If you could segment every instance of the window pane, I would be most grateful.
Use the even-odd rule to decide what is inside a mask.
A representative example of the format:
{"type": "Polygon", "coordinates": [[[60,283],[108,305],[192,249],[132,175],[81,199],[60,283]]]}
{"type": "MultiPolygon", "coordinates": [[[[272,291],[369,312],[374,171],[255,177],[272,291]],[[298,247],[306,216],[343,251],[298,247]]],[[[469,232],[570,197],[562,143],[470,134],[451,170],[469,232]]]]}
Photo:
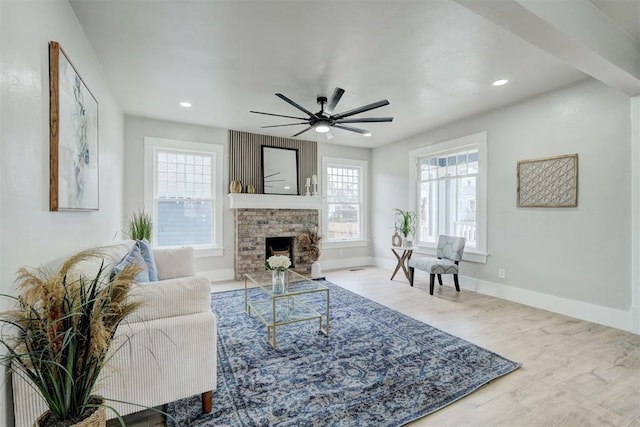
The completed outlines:
{"type": "Polygon", "coordinates": [[[327,235],[329,239],[341,240],[350,239],[355,239],[360,237],[360,204],[328,204],[328,226],[327,235]]]}
{"type": "Polygon", "coordinates": [[[167,200],[157,200],[157,219],[158,223],[157,232],[157,240],[158,246],[209,245],[213,245],[212,218],[212,211],[213,203],[209,201],[167,200]]]}
{"type": "Polygon", "coordinates": [[[433,156],[428,156],[418,159],[417,205],[419,208],[417,241],[436,244],[439,234],[448,234],[466,237],[468,247],[476,247],[476,175],[478,171],[478,149],[469,149],[433,156]]]}
{"type": "Polygon", "coordinates": [[[205,153],[200,154],[184,153],[166,150],[158,152],[156,167],[156,193],[157,243],[158,247],[191,245],[195,246],[202,245],[211,246],[214,242],[212,218],[213,206],[212,193],[213,156],[205,153]]]}
{"type": "Polygon", "coordinates": [[[362,171],[360,167],[355,166],[338,166],[334,165],[327,167],[327,186],[326,190],[327,198],[327,224],[328,228],[327,233],[328,240],[350,240],[362,238],[361,196],[361,185],[362,171]]]}
{"type": "Polygon", "coordinates": [[[438,204],[437,199],[437,182],[433,181],[431,182],[421,183],[419,189],[419,193],[418,232],[417,240],[419,241],[435,243],[437,236],[438,211],[437,208],[438,204]]]}

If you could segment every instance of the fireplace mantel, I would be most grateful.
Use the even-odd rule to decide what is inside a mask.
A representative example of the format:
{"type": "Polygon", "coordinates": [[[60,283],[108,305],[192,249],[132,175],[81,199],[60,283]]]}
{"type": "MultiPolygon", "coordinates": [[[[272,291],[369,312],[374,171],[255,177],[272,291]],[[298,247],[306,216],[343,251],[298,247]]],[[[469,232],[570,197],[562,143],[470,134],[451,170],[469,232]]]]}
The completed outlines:
{"type": "Polygon", "coordinates": [[[277,195],[265,194],[229,193],[230,209],[322,209],[322,197],[318,196],[277,195]]]}

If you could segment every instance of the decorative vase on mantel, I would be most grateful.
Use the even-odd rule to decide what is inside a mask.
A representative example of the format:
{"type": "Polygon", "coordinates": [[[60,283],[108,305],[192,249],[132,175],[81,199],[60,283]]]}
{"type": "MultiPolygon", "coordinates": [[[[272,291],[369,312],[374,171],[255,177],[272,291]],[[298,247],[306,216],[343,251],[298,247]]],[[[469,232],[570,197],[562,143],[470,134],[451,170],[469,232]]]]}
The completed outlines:
{"type": "Polygon", "coordinates": [[[242,185],[241,181],[236,180],[232,180],[230,184],[230,192],[233,193],[242,193],[242,185]]]}
{"type": "Polygon", "coordinates": [[[285,270],[279,269],[273,269],[272,272],[272,292],[275,294],[281,294],[285,293],[285,270]]]}

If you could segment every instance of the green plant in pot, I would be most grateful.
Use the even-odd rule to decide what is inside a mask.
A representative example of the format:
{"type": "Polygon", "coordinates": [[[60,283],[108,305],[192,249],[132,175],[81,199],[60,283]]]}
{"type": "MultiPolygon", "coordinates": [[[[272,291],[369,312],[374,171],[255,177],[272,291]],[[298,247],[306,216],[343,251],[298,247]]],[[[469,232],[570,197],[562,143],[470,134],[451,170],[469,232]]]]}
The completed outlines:
{"type": "Polygon", "coordinates": [[[403,236],[403,246],[411,247],[413,243],[412,238],[415,234],[416,230],[415,226],[416,220],[416,216],[415,212],[396,208],[395,210],[394,208],[395,214],[394,230],[403,236]]]}
{"type": "Polygon", "coordinates": [[[28,378],[43,397],[49,409],[36,422],[35,426],[104,426],[106,422],[106,406],[104,399],[95,394],[95,386],[101,371],[113,353],[109,349],[117,328],[125,318],[139,307],[140,303],[132,301],[129,296],[135,276],[139,273],[139,265],[129,265],[112,277],[102,262],[95,276],[91,277],[75,272],[92,259],[104,259],[104,255],[98,248],[77,253],[66,260],[58,270],[19,268],[17,275],[17,282],[21,292],[18,297],[2,295],[14,301],[14,309],[0,313],[1,336],[0,342],[5,348],[5,354],[0,357],[0,362],[15,374],[28,378]]]}
{"type": "Polygon", "coordinates": [[[139,209],[139,210],[131,215],[129,219],[129,238],[136,240],[144,240],[151,241],[152,231],[153,225],[151,215],[143,209],[139,209]]]}

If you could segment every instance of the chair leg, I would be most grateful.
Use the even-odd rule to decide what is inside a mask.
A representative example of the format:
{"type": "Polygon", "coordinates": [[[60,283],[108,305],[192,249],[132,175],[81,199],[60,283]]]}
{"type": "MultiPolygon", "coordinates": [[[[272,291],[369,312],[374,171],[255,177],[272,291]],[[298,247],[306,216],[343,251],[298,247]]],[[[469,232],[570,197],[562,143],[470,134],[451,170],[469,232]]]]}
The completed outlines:
{"type": "Polygon", "coordinates": [[[435,274],[430,274],[430,295],[433,295],[434,293],[434,288],[435,274]]]}
{"type": "Polygon", "coordinates": [[[414,267],[409,267],[409,282],[410,286],[414,287],[414,274],[415,270],[414,267]]]}
{"type": "Polygon", "coordinates": [[[437,274],[437,278],[440,286],[442,286],[443,285],[442,278],[441,274],[437,274]]]}
{"type": "Polygon", "coordinates": [[[208,392],[204,392],[201,394],[202,404],[202,412],[206,414],[210,413],[212,410],[212,403],[213,391],[206,391],[208,392]]]}
{"type": "Polygon", "coordinates": [[[458,275],[456,274],[454,274],[454,281],[455,287],[457,292],[460,292],[459,282],[458,279],[458,275]]]}

